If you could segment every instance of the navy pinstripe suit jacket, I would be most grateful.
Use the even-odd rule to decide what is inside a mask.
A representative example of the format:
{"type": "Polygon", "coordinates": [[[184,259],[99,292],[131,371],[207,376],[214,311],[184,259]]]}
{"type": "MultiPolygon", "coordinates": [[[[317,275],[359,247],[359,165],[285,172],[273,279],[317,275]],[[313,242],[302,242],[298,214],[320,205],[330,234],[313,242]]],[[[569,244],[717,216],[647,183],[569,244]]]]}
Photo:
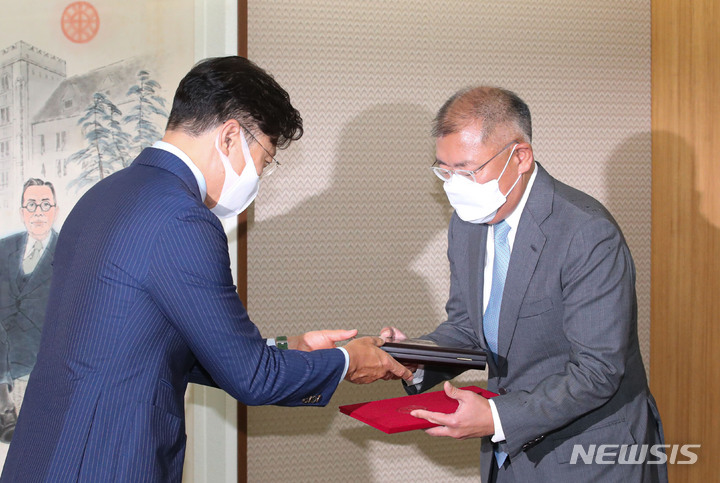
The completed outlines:
{"type": "Polygon", "coordinates": [[[128,167],[97,183],[76,205],[63,226],[55,252],[53,280],[39,355],[29,383],[1,481],[34,482],[180,481],[185,449],[184,398],[187,382],[212,382],[247,405],[278,405],[327,404],[340,379],[346,361],[341,351],[333,349],[312,352],[282,351],[267,346],[239,300],[232,280],[226,236],[218,219],[203,205],[195,179],[187,166],[172,154],[149,147],[128,167]]]}

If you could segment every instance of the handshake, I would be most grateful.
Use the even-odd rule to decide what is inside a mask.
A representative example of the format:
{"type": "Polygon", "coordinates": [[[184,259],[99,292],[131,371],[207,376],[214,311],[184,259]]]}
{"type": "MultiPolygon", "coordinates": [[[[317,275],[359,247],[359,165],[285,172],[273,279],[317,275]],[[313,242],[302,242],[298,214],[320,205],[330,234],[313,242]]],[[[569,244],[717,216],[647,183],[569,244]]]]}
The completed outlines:
{"type": "MultiPolygon", "coordinates": [[[[351,341],[343,346],[349,356],[349,364],[345,379],[356,384],[367,384],[378,380],[403,379],[409,382],[414,378],[410,369],[401,364],[380,348],[388,340],[395,334],[388,327],[381,331],[381,337],[367,336],[356,338],[358,330],[322,330],[308,332],[300,336],[288,337],[288,348],[298,350],[309,351],[335,348],[337,342],[351,341]]],[[[395,329],[401,337],[396,338],[405,338],[395,329]]]]}

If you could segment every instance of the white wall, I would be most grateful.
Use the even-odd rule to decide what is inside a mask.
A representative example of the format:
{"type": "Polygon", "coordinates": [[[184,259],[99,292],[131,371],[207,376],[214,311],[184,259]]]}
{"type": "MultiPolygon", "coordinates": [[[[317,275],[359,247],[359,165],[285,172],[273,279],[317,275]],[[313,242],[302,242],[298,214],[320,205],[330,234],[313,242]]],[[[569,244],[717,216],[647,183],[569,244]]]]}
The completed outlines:
{"type": "MultiPolygon", "coordinates": [[[[188,437],[183,482],[188,483],[235,483],[237,479],[237,402],[222,390],[191,384],[186,395],[186,430],[188,437]]],[[[195,61],[210,57],[237,54],[237,0],[196,0],[195,19],[195,61]]],[[[228,236],[232,268],[237,267],[237,229],[235,221],[223,222],[228,236]]],[[[237,275],[234,270],[234,279],[237,284],[237,275]]]]}

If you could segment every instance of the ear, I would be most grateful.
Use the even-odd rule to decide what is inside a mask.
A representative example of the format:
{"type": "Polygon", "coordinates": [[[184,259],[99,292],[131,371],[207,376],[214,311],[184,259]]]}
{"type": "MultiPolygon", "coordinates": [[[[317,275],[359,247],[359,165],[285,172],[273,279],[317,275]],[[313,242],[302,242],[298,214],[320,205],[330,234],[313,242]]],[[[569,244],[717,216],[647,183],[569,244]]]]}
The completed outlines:
{"type": "Polygon", "coordinates": [[[240,147],[240,140],[239,136],[245,135],[237,120],[233,119],[230,119],[223,124],[220,130],[220,148],[226,156],[228,155],[231,147],[240,147]]]}
{"type": "Polygon", "coordinates": [[[518,161],[518,170],[519,174],[524,174],[531,171],[534,161],[534,156],[531,144],[524,142],[517,144],[515,149],[515,153],[517,157],[518,161]]]}

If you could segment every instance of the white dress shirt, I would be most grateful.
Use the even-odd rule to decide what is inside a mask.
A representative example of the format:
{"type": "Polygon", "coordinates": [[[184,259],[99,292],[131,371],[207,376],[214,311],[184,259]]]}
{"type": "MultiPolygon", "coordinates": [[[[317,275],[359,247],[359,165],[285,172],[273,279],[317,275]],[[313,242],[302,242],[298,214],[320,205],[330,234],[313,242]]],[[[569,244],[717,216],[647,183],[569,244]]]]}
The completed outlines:
{"type": "Polygon", "coordinates": [[[151,147],[166,151],[176,156],[186,164],[191,171],[197,181],[202,201],[205,201],[207,190],[206,182],[202,173],[198,167],[193,162],[187,154],[177,147],[169,143],[162,141],[158,141],[151,147]]]}
{"type": "MultiPolygon", "coordinates": [[[[492,282],[492,277],[494,257],[494,225],[490,225],[488,231],[486,247],[483,293],[483,314],[486,309],[489,301],[492,282]]],[[[535,179],[537,172],[537,166],[534,162],[534,169],[523,196],[515,209],[505,220],[510,227],[507,238],[511,254],[514,243],[514,240],[522,213],[535,179]]],[[[494,424],[495,432],[491,439],[494,442],[499,442],[505,440],[505,436],[496,406],[493,400],[489,399],[490,406],[494,424]]]]}
{"type": "Polygon", "coordinates": [[[38,240],[34,238],[28,233],[28,236],[24,253],[23,260],[27,258],[34,249],[35,243],[39,241],[42,245],[42,249],[40,253],[41,257],[44,253],[45,249],[46,249],[52,235],[50,232],[43,240],[38,240]]]}

